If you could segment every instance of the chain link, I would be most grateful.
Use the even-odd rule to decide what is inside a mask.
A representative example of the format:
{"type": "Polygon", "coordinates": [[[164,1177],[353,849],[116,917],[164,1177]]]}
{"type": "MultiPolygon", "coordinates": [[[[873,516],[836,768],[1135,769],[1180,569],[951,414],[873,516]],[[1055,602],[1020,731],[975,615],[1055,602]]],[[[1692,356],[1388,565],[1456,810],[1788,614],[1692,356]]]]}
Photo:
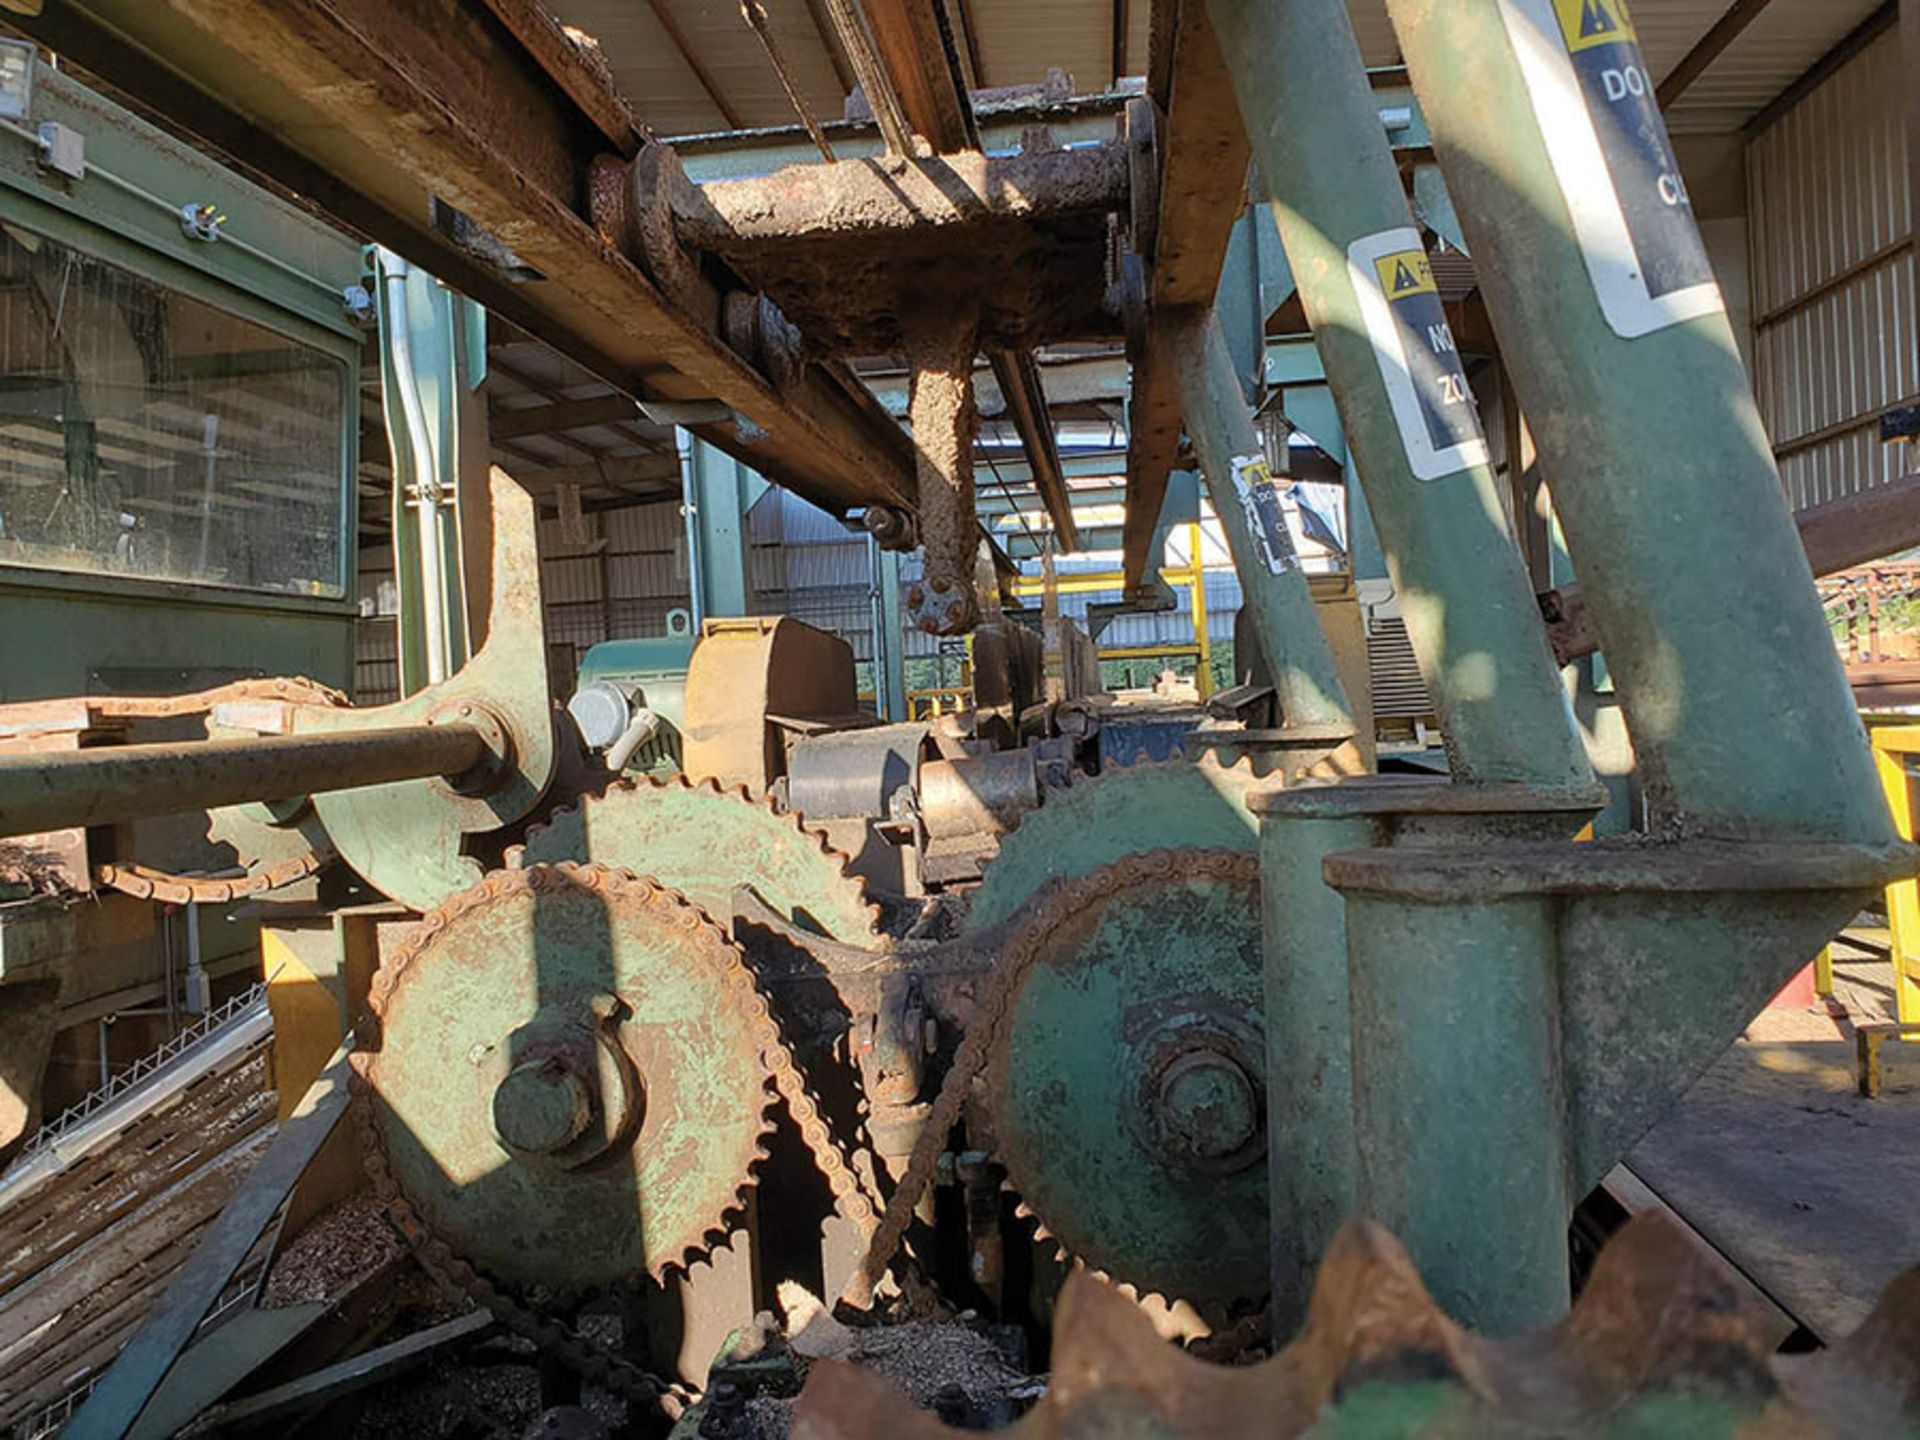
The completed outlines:
{"type": "MultiPolygon", "coordinates": [[[[283,887],[314,875],[335,857],[331,847],[320,847],[241,877],[209,877],[180,875],[133,863],[102,863],[92,868],[94,885],[137,898],[175,904],[223,904],[283,887]]],[[[180,718],[196,714],[211,714],[219,705],[252,701],[333,707],[346,707],[348,698],[341,692],[301,677],[240,680],[197,692],[165,697],[119,696],[87,697],[85,704],[105,717],[124,720],[180,718]]]]}

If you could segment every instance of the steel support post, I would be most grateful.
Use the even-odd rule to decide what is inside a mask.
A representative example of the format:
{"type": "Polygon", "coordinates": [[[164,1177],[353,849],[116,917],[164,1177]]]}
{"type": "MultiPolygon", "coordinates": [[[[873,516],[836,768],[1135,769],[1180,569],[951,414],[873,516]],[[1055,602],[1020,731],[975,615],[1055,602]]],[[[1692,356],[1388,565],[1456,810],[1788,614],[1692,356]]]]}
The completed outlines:
{"type": "Polygon", "coordinates": [[[1192,437],[1211,502],[1220,522],[1278,692],[1284,726],[1301,731],[1303,739],[1337,740],[1354,734],[1350,709],[1280,505],[1279,494],[1249,413],[1225,338],[1211,307],[1168,318],[1167,337],[1180,387],[1188,431],[1192,437]]]}
{"type": "Polygon", "coordinates": [[[1439,1306],[1483,1333],[1507,1334],[1548,1324],[1564,1315],[1570,1297],[1566,1231],[1572,1208],[1566,1142],[1566,1097],[1557,1025],[1560,1004],[1553,977],[1556,905],[1545,895],[1521,896],[1479,906],[1451,907],[1347,890],[1345,922],[1350,933],[1354,1103],[1362,1210],[1403,1240],[1439,1306]]]}
{"type": "Polygon", "coordinates": [[[1260,176],[1273,195],[1279,232],[1361,480],[1414,648],[1444,729],[1454,773],[1458,779],[1583,788],[1593,779],[1547,647],[1532,590],[1504,519],[1480,426],[1344,4],[1339,0],[1211,0],[1210,11],[1229,69],[1260,176]]]}
{"type": "Polygon", "coordinates": [[[1390,0],[1390,10],[1516,388],[1633,735],[1640,775],[1658,826],[1669,834],[1887,842],[1893,836],[1864,735],[1812,583],[1757,409],[1625,6],[1524,0],[1390,0]]]}
{"type": "Polygon", "coordinates": [[[874,676],[876,713],[883,722],[903,722],[908,719],[904,673],[904,644],[900,553],[882,549],[871,535],[868,544],[872,581],[871,621],[873,638],[872,661],[874,676]]]}
{"type": "Polygon", "coordinates": [[[749,467],[683,429],[679,432],[683,477],[683,490],[689,548],[689,588],[696,629],[706,618],[744,616],[750,612],[751,582],[748,559],[747,513],[769,484],[749,467]]]}
{"type": "MultiPolygon", "coordinates": [[[[1525,808],[1537,833],[1567,836],[1590,811],[1593,777],[1548,647],[1524,563],[1507,530],[1479,420],[1342,0],[1211,0],[1209,9],[1225,52],[1242,58],[1230,73],[1316,345],[1389,573],[1446,736],[1452,772],[1474,795],[1355,779],[1337,795],[1290,791],[1260,799],[1268,1063],[1278,1101],[1268,1110],[1273,1300],[1277,1322],[1301,1322],[1313,1270],[1343,1219],[1374,1202],[1362,1193],[1355,1125],[1402,1123],[1418,1100],[1384,1081],[1358,1096],[1352,1079],[1365,1049],[1382,1041],[1350,1014],[1364,979],[1350,972],[1347,903],[1323,882],[1322,861],[1336,850],[1396,844],[1403,827],[1434,829],[1433,807],[1451,805],[1450,842],[1472,844],[1517,822],[1502,812],[1525,808]]],[[[1461,971],[1431,978],[1450,1004],[1471,1007],[1472,977],[1461,971]]]]}

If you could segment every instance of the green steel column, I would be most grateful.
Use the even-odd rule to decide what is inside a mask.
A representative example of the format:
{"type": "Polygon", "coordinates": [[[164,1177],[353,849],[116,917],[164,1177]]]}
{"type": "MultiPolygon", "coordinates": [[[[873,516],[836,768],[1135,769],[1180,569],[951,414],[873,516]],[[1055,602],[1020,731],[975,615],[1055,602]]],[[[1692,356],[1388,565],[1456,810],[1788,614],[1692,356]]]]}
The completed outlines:
{"type": "Polygon", "coordinates": [[[734,458],[683,429],[679,433],[689,556],[689,588],[696,629],[706,618],[750,614],[751,587],[747,513],[770,485],[762,476],[734,458]]]}
{"type": "Polygon", "coordinates": [[[1277,690],[1285,726],[1354,732],[1347,699],[1281,510],[1277,493],[1219,322],[1210,307],[1169,320],[1169,339],[1186,417],[1213,507],[1219,519],[1277,690]]]}
{"type": "Polygon", "coordinates": [[[1443,725],[1456,778],[1581,788],[1592,778],[1546,643],[1533,591],[1507,529],[1476,416],[1342,0],[1211,0],[1210,11],[1229,69],[1260,174],[1273,195],[1280,235],[1340,413],[1413,644],[1443,725]]]}
{"type": "Polygon", "coordinates": [[[1496,899],[1477,904],[1442,905],[1347,889],[1345,893],[1352,971],[1353,1084],[1362,1209],[1405,1242],[1428,1288],[1448,1314],[1484,1333],[1507,1334],[1548,1324],[1564,1315],[1570,1298],[1566,1230],[1572,1210],[1565,1134],[1566,1103],[1558,1040],[1559,999],[1553,980],[1555,901],[1546,895],[1496,899]]]}
{"type": "Polygon", "coordinates": [[[899,552],[883,550],[872,536],[867,537],[872,584],[871,617],[873,640],[872,647],[876,713],[884,722],[903,722],[909,718],[905,691],[904,652],[905,648],[901,580],[902,558],[899,552]]]}
{"type": "Polygon", "coordinates": [[[1271,1302],[1274,1334],[1290,1334],[1304,1322],[1315,1268],[1336,1231],[1357,1211],[1357,1168],[1352,1111],[1351,1054],[1343,897],[1322,881],[1322,865],[1326,854],[1377,844],[1377,824],[1371,815],[1329,816],[1268,812],[1257,795],[1253,801],[1259,824],[1264,965],[1264,1022],[1267,1068],[1271,1302]]]}
{"type": "Polygon", "coordinates": [[[1632,729],[1640,776],[1664,830],[1729,838],[1786,835],[1881,842],[1892,836],[1860,722],[1815,593],[1759,416],[1623,0],[1389,0],[1392,15],[1484,292],[1632,729]]]}

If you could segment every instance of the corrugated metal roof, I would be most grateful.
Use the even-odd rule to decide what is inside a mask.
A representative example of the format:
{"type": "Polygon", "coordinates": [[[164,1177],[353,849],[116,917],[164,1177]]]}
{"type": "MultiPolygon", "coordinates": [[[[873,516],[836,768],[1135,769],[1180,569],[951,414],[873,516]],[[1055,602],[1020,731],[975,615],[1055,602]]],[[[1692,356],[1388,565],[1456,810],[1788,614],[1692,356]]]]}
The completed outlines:
{"type": "MultiPolygon", "coordinates": [[[[1881,0],[1772,0],[1763,11],[1689,88],[1668,114],[1669,127],[1676,133],[1725,133],[1738,130],[1877,9],[1881,0]]],[[[1669,74],[1728,10],[1733,0],[1633,0],[1630,9],[1649,67],[1657,81],[1669,74]]],[[[1401,57],[1387,13],[1387,0],[1350,0],[1349,7],[1368,64],[1376,66],[1399,65],[1401,57]]]]}
{"type": "MultiPolygon", "coordinates": [[[[664,135],[734,128],[658,16],[665,13],[743,128],[794,124],[794,114],[760,43],[743,21],[737,0],[553,0],[557,14],[597,39],[617,81],[644,120],[664,135]]],[[[1727,132],[1739,128],[1878,7],[1878,0],[1775,0],[1694,85],[1669,116],[1675,132],[1727,132]]],[[[1041,82],[1052,67],[1067,71],[1080,94],[1102,91],[1112,83],[1114,0],[943,0],[964,56],[969,33],[979,39],[978,84],[993,87],[1041,82]]],[[[826,41],[814,23],[812,0],[779,0],[766,6],[773,31],[810,104],[824,117],[840,116],[845,100],[826,41]]],[[[1655,77],[1666,75],[1726,11],[1732,0],[1638,0],[1631,8],[1655,77]]],[[[1385,0],[1349,0],[1367,62],[1381,66],[1399,63],[1385,0]]],[[[1124,74],[1140,74],[1146,66],[1151,0],[1127,0],[1124,74]]]]}

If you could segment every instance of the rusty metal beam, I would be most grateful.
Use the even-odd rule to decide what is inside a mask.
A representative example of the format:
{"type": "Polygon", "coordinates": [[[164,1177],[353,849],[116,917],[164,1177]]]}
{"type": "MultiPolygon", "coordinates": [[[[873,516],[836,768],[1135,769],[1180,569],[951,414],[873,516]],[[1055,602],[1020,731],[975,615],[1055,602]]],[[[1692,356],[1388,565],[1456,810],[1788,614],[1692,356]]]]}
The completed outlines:
{"type": "MultiPolygon", "coordinates": [[[[1920,545],[1920,472],[1880,486],[1796,512],[1794,518],[1814,576],[1823,577],[1920,545]]],[[[1542,592],[1539,598],[1556,659],[1563,665],[1601,649],[1578,583],[1572,583],[1542,592]]]]}
{"type": "Polygon", "coordinates": [[[1181,401],[1168,350],[1165,315],[1212,304],[1233,224],[1242,212],[1250,151],[1224,61],[1202,0],[1155,0],[1149,63],[1149,95],[1159,114],[1159,204],[1148,274],[1144,341],[1135,368],[1131,403],[1127,511],[1124,528],[1123,571],[1129,586],[1139,585],[1159,558],[1149,553],[1181,434],[1181,401]]]}
{"type": "Polygon", "coordinates": [[[1009,414],[1021,439],[1035,485],[1048,512],[1059,549],[1070,552],[1079,548],[1080,543],[1071,503],[1061,466],[1047,398],[1039,368],[1030,351],[995,350],[989,352],[989,360],[1009,414]]]}
{"type": "Polygon", "coordinates": [[[779,389],[717,337],[718,317],[689,313],[670,302],[639,265],[604,242],[583,217],[593,160],[626,149],[605,132],[619,127],[611,101],[584,110],[571,93],[592,83],[591,66],[573,66],[560,83],[494,9],[441,0],[402,5],[373,0],[72,0],[19,22],[28,33],[236,157],[298,189],[350,225],[423,264],[625,392],[666,400],[719,400],[745,421],[704,424],[698,433],[803,495],[837,512],[874,501],[913,503],[911,447],[897,426],[816,365],[779,389]],[[470,216],[543,278],[514,284],[462,250],[430,220],[434,197],[470,216]]]}
{"type": "Polygon", "coordinates": [[[1656,101],[1663,110],[1673,105],[1753,22],[1768,8],[1772,0],[1734,0],[1729,8],[1659,83],[1656,90],[1656,101]]]}
{"type": "MultiPolygon", "coordinates": [[[[981,142],[967,87],[939,0],[866,0],[880,58],[899,95],[909,124],[939,151],[978,150],[981,142]]],[[[1032,474],[1063,550],[1078,549],[1077,531],[1058,454],[1053,422],[1037,363],[1029,350],[988,344],[984,350],[1004,396],[1032,474]]],[[[1123,205],[1127,179],[1124,155],[1114,149],[1106,157],[1107,184],[1094,207],[1109,211],[1123,205]]],[[[1069,172],[1075,152],[1023,154],[1012,163],[1046,173],[1069,172]]],[[[981,80],[978,41],[966,0],[959,0],[961,21],[977,84],[981,80]]],[[[991,187],[994,194],[1004,197],[1034,193],[1031,187],[1010,183],[991,187]]]]}
{"type": "Polygon", "coordinates": [[[951,45],[937,0],[865,0],[864,7],[880,58],[900,100],[908,124],[939,153],[979,148],[979,138],[963,77],[956,73],[951,45]]]}

